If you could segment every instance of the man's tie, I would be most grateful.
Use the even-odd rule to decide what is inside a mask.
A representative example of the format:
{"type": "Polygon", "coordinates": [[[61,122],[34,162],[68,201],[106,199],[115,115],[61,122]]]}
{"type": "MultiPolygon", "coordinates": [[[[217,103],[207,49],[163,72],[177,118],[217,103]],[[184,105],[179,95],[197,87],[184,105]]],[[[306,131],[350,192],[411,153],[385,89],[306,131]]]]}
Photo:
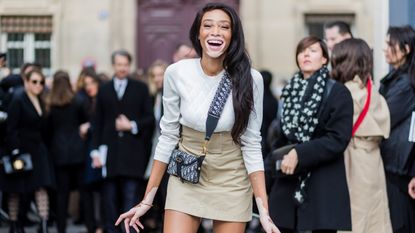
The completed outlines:
{"type": "Polygon", "coordinates": [[[123,94],[122,91],[122,84],[120,81],[117,87],[117,91],[116,89],[117,93],[118,100],[119,99],[121,99],[123,94]]]}

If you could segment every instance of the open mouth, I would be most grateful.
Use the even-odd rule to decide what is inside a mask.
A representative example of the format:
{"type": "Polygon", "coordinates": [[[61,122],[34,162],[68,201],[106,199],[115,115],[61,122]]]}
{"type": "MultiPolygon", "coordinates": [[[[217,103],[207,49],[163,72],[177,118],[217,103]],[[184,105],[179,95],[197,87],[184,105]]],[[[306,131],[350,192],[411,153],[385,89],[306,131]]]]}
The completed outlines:
{"type": "Polygon", "coordinates": [[[212,51],[217,51],[221,50],[223,45],[224,45],[224,41],[217,39],[211,39],[207,40],[207,42],[209,49],[214,50],[212,51]]]}

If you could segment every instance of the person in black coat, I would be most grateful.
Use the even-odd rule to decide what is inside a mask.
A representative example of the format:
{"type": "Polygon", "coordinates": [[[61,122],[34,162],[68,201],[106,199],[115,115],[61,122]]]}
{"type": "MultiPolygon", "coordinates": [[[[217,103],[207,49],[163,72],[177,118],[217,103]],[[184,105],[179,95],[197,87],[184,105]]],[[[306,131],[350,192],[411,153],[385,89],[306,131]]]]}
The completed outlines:
{"type": "MultiPolygon", "coordinates": [[[[299,42],[296,53],[297,63],[300,70],[283,90],[283,109],[281,119],[281,134],[274,145],[274,149],[290,144],[296,144],[283,158],[281,162],[281,169],[276,174],[269,196],[270,216],[283,233],[296,232],[296,230],[318,232],[335,232],[339,230],[351,230],[351,221],[350,204],[345,169],[343,153],[348,144],[351,137],[353,116],[353,104],[351,94],[345,86],[330,79],[326,65],[329,59],[326,44],[320,39],[312,36],[305,38],[299,42]]],[[[275,164],[269,164],[271,169],[275,169],[275,164]]]]}
{"type": "Polygon", "coordinates": [[[270,151],[270,146],[268,143],[268,130],[270,126],[272,121],[276,118],[278,107],[278,101],[273,94],[271,90],[271,85],[273,77],[271,73],[272,72],[266,71],[268,70],[264,70],[260,72],[263,78],[264,84],[264,88],[263,111],[263,119],[261,129],[262,142],[261,143],[263,156],[265,157],[270,151]]]}
{"type": "Polygon", "coordinates": [[[41,224],[39,230],[41,232],[47,232],[47,221],[49,213],[48,195],[46,189],[54,186],[54,176],[49,158],[47,149],[44,142],[45,118],[44,104],[40,97],[44,88],[45,79],[40,70],[34,69],[28,73],[25,77],[24,89],[15,93],[10,104],[8,109],[7,136],[6,140],[8,148],[12,156],[16,156],[22,153],[30,153],[33,164],[33,170],[25,173],[9,175],[2,174],[1,189],[10,194],[8,203],[9,205],[9,215],[11,222],[11,232],[22,232],[22,228],[17,221],[17,215],[19,211],[19,197],[24,194],[35,192],[35,198],[41,220],[41,224]]]}
{"type": "Polygon", "coordinates": [[[80,125],[86,121],[86,114],[81,97],[75,95],[70,82],[69,73],[62,71],[57,71],[53,77],[53,85],[50,93],[48,97],[48,129],[50,133],[50,153],[55,165],[57,185],[57,207],[56,211],[57,215],[57,224],[58,232],[62,233],[66,232],[66,222],[69,197],[69,193],[73,183],[77,189],[80,185],[82,178],[85,158],[84,153],[85,142],[81,138],[79,131],[80,125]]]}
{"type": "Polygon", "coordinates": [[[384,96],[389,107],[391,119],[391,130],[390,137],[381,143],[381,153],[385,169],[386,180],[392,226],[395,233],[415,233],[415,200],[411,199],[410,194],[415,191],[410,185],[410,180],[415,178],[415,161],[414,140],[408,140],[411,128],[415,122],[411,121],[415,107],[415,32],[413,28],[409,26],[403,27],[390,27],[388,31],[387,46],[385,53],[386,60],[393,68],[381,81],[380,93],[384,96]]]}
{"type": "Polygon", "coordinates": [[[113,80],[105,84],[99,89],[96,106],[96,113],[93,122],[94,127],[91,157],[98,157],[101,155],[97,149],[102,145],[107,146],[107,152],[106,161],[101,161],[107,173],[103,185],[103,198],[106,205],[105,212],[105,227],[107,232],[115,232],[114,222],[116,221],[118,215],[132,207],[137,201],[139,197],[137,191],[143,185],[143,179],[148,160],[149,160],[144,138],[154,126],[154,117],[148,89],[144,83],[128,78],[131,62],[131,57],[129,53],[123,50],[117,50],[112,55],[112,62],[115,72],[113,80]],[[122,207],[120,208],[116,205],[117,199],[117,192],[122,193],[122,207]]]}

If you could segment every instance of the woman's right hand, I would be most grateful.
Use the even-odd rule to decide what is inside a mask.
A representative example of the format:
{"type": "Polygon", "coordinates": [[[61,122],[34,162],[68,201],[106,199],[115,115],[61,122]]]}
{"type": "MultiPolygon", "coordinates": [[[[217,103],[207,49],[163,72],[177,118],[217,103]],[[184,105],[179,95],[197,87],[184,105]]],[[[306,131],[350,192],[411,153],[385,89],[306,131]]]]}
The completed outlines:
{"type": "Polygon", "coordinates": [[[88,122],[81,124],[79,128],[79,133],[82,139],[85,139],[87,136],[88,131],[90,127],[90,123],[88,122]]]}
{"type": "Polygon", "coordinates": [[[124,222],[125,229],[127,233],[130,233],[130,226],[134,228],[137,232],[140,232],[139,227],[144,230],[144,227],[140,221],[139,218],[145,214],[152,206],[151,204],[147,204],[147,203],[142,202],[136,206],[132,208],[128,211],[120,215],[115,224],[117,227],[123,220],[124,222]]]}

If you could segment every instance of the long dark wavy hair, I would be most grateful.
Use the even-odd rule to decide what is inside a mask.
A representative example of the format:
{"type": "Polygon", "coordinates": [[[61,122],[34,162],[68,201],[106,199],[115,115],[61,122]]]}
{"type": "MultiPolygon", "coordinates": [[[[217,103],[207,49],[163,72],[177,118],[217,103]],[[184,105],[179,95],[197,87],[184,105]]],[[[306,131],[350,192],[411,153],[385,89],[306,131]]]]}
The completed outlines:
{"type": "Polygon", "coordinates": [[[202,48],[199,39],[199,32],[203,15],[207,12],[218,9],[224,11],[231,19],[231,24],[232,38],[229,46],[225,54],[223,66],[231,78],[233,86],[233,104],[235,115],[235,121],[231,133],[234,142],[240,145],[240,135],[246,130],[249,120],[250,113],[253,109],[254,100],[253,99],[253,79],[251,73],[251,63],[247,52],[245,48],[245,43],[244,34],[240,18],[234,9],[227,5],[220,3],[207,3],[202,9],[198,11],[190,30],[189,36],[195,50],[199,56],[203,57],[202,48]]]}
{"type": "Polygon", "coordinates": [[[332,54],[331,63],[332,67],[331,76],[334,79],[343,83],[354,79],[355,76],[358,75],[362,82],[362,83],[366,85],[367,81],[371,76],[373,65],[373,57],[371,49],[368,45],[364,40],[355,38],[350,38],[352,39],[347,39],[335,45],[332,54]]]}
{"type": "Polygon", "coordinates": [[[415,89],[415,30],[411,26],[407,25],[406,26],[398,27],[393,26],[389,27],[387,33],[389,36],[389,46],[391,47],[393,55],[397,53],[394,46],[398,45],[400,51],[405,54],[405,63],[401,65],[398,69],[402,70],[401,71],[409,73],[412,83],[412,85],[415,89]],[[409,52],[406,51],[406,46],[408,46],[409,52]]]}
{"type": "Polygon", "coordinates": [[[47,104],[48,102],[48,110],[52,107],[58,107],[67,105],[71,103],[75,95],[75,94],[72,88],[69,75],[66,71],[58,70],[53,76],[53,84],[51,90],[49,94],[47,104]]]}

